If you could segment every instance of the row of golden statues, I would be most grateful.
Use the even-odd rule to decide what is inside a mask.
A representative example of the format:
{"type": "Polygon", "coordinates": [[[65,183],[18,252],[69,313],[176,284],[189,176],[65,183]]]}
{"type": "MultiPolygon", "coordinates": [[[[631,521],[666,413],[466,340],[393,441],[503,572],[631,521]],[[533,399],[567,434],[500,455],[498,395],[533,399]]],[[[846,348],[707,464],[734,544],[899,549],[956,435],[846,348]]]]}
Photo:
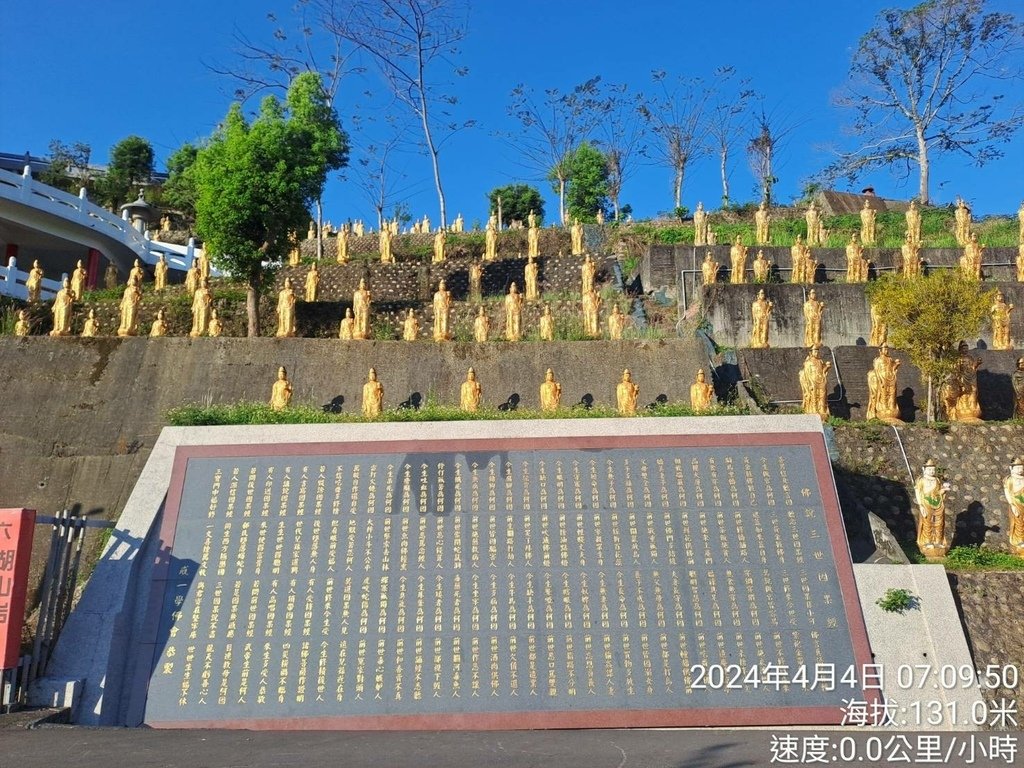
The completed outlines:
{"type": "MultiPolygon", "coordinates": [[[[952,486],[940,476],[939,469],[934,460],[930,458],[923,467],[922,476],[915,481],[914,492],[917,509],[917,545],[921,553],[928,559],[933,560],[945,557],[952,542],[953,526],[947,524],[947,498],[952,486]]],[[[1007,532],[1011,551],[1019,556],[1024,556],[1024,458],[1018,457],[1012,460],[1008,476],[1003,479],[1003,493],[1008,509],[1008,521],[1007,532]]]]}
{"type": "MultiPolygon", "coordinates": [[[[958,197],[954,212],[954,235],[958,246],[964,247],[977,240],[977,234],[973,231],[971,210],[963,199],[958,197]]],[[[822,213],[813,200],[803,214],[807,230],[806,247],[824,246],[830,233],[825,229],[822,213]]],[[[867,246],[876,245],[876,210],[866,198],[859,213],[861,225],[858,241],[867,246]]],[[[715,245],[715,235],[710,229],[709,215],[699,201],[694,214],[695,246],[715,245]]],[[[912,201],[904,214],[906,224],[905,242],[919,248],[922,241],[921,230],[921,211],[916,202],[912,201]]],[[[763,201],[754,215],[755,229],[755,243],[759,245],[770,245],[770,233],[771,215],[763,201]]],[[[1024,202],[1018,210],[1019,232],[1019,241],[1024,255],[1024,202]]]]}
{"type": "MultiPolygon", "coordinates": [[[[795,243],[791,248],[791,271],[790,282],[800,284],[814,283],[816,272],[820,264],[815,260],[807,243],[798,235],[795,243]]],[[[871,263],[864,255],[863,245],[855,232],[846,248],[847,269],[845,283],[864,283],[868,281],[871,263]]],[[[958,268],[962,274],[976,280],[982,280],[982,260],[985,246],[978,241],[976,233],[972,233],[963,246],[964,250],[958,262],[958,268]]],[[[730,250],[729,278],[731,284],[744,284],[747,280],[747,264],[749,248],[741,243],[741,239],[738,235],[730,250]]],[[[905,278],[915,277],[922,274],[925,261],[919,256],[920,244],[908,238],[901,247],[902,261],[900,275],[905,278]]],[[[775,265],[765,257],[763,250],[759,250],[750,267],[755,283],[769,282],[775,265]]],[[[713,253],[708,251],[701,265],[702,280],[705,285],[715,284],[722,265],[714,259],[713,253]]],[[[1024,245],[1021,245],[1016,262],[1016,280],[1024,283],[1024,245]]]]}
{"type": "MultiPolygon", "coordinates": [[[[1001,291],[996,290],[989,312],[991,321],[992,338],[991,349],[1003,351],[1014,349],[1014,341],[1011,337],[1011,315],[1015,305],[1007,302],[1001,291]]],[[[774,310],[774,302],[768,300],[764,289],[760,289],[751,305],[752,327],[749,348],[769,348],[770,319],[774,310]]],[[[822,346],[823,317],[826,304],[817,298],[816,289],[810,289],[803,306],[804,330],[804,347],[822,346]]],[[[887,341],[888,329],[881,319],[876,307],[871,304],[870,309],[871,325],[868,342],[869,346],[881,346],[887,341]]]]}
{"type": "MultiPolygon", "coordinates": [[[[981,423],[982,412],[979,400],[977,372],[981,364],[981,360],[970,356],[967,342],[961,342],[954,370],[940,383],[938,395],[948,421],[964,423],[981,423]]],[[[882,343],[867,375],[868,399],[865,418],[878,420],[890,424],[902,424],[897,399],[897,374],[902,361],[891,357],[888,345],[882,343]]],[[[820,346],[816,345],[809,350],[798,376],[801,392],[801,409],[805,413],[818,415],[824,422],[829,416],[827,397],[828,390],[827,379],[833,363],[821,359],[820,346]]],[[[1024,418],[1024,357],[1017,359],[1016,369],[1011,376],[1011,383],[1014,393],[1014,418],[1024,418]]]]}
{"type": "MultiPolygon", "coordinates": [[[[385,223],[378,236],[378,250],[381,263],[395,263],[393,246],[394,239],[399,233],[397,220],[385,223]]],[[[458,233],[463,231],[461,214],[451,229],[438,228],[434,234],[432,257],[432,264],[447,261],[447,237],[449,232],[458,233]]],[[[361,237],[362,231],[344,224],[336,233],[336,262],[343,265],[350,261],[350,239],[353,235],[361,237]]],[[[498,223],[496,215],[491,215],[484,230],[485,242],[483,261],[497,260],[498,223]]],[[[527,237],[528,257],[540,257],[540,230],[535,212],[531,210],[528,216],[527,237]]],[[[584,251],[584,232],[582,223],[576,218],[569,227],[572,255],[582,255],[584,251]]],[[[412,234],[430,234],[430,220],[425,216],[423,221],[415,224],[412,234]]],[[[289,256],[291,266],[299,265],[301,254],[297,240],[289,256]]],[[[307,239],[315,238],[315,225],[311,222],[307,239]]]]}
{"type": "MultiPolygon", "coordinates": [[[[371,418],[379,416],[383,409],[384,388],[378,378],[376,368],[370,368],[366,382],[363,386],[361,412],[364,417],[371,418]]],[[[640,389],[629,369],[625,369],[620,380],[616,385],[616,409],[622,415],[636,415],[640,389]]],[[[467,412],[476,412],[480,410],[483,391],[474,368],[470,367],[460,389],[460,409],[467,412]]],[[[694,384],[690,387],[691,407],[695,412],[707,411],[716,404],[714,389],[706,380],[704,370],[699,368],[694,384]]],[[[561,406],[562,386],[555,378],[552,368],[548,368],[539,389],[540,410],[546,412],[557,411],[561,406]]],[[[289,407],[294,388],[288,378],[286,369],[282,366],[272,387],[270,405],[273,410],[281,411],[289,407]]]]}

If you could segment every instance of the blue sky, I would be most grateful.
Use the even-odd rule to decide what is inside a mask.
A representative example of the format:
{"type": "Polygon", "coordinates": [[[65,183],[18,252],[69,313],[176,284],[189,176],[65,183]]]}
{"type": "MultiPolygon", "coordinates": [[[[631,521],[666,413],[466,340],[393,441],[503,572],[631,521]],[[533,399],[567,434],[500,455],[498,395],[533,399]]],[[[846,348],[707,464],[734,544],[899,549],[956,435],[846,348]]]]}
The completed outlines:
{"type": "MultiPolygon", "coordinates": [[[[869,0],[822,3],[813,0],[688,2],[557,2],[530,0],[508,3],[472,1],[468,32],[459,61],[470,73],[456,82],[457,116],[477,121],[477,127],[457,133],[444,146],[441,158],[450,218],[462,211],[468,224],[486,217],[486,192],[495,186],[518,181],[537,184],[545,198],[549,222],[557,212],[557,197],[500,135],[518,129],[506,114],[510,91],[518,84],[566,90],[595,75],[650,91],[650,71],[661,68],[673,75],[709,77],[718,66],[731,65],[764,97],[767,106],[797,125],[780,155],[778,198],[785,203],[798,196],[805,181],[832,158],[826,147],[843,141],[843,128],[853,117],[831,105],[831,98],[845,80],[853,47],[881,9],[898,3],[869,0]]],[[[160,170],[167,156],[184,141],[207,137],[227,111],[235,86],[205,65],[233,63],[234,31],[268,42],[274,27],[265,18],[271,10],[286,24],[294,0],[246,0],[232,3],[186,0],[164,3],[113,0],[73,3],[62,0],[5,2],[0,14],[5,43],[0,48],[0,92],[3,96],[0,151],[45,154],[50,139],[91,144],[94,162],[104,162],[112,144],[133,133],[153,142],[160,170]]],[[[958,158],[935,157],[932,170],[932,198],[940,204],[964,195],[979,214],[1014,212],[1023,198],[1024,134],[1017,134],[1002,160],[979,169],[958,158]]],[[[624,189],[623,202],[632,204],[635,217],[647,218],[672,208],[670,169],[651,164],[639,167],[624,189]]],[[[400,158],[401,186],[412,214],[437,220],[437,205],[428,157],[407,151],[400,158]]],[[[325,217],[337,223],[347,218],[373,219],[372,210],[356,184],[332,178],[325,195],[325,217]]],[[[721,195],[717,159],[709,156],[688,169],[682,203],[717,208],[721,195]]],[[[335,106],[357,145],[372,140],[372,130],[356,131],[350,117],[367,92],[381,94],[381,83],[369,74],[352,76],[343,83],[335,106]]],[[[873,185],[883,197],[912,197],[916,192],[916,175],[905,182],[879,171],[855,186],[873,185]]],[[[733,200],[754,200],[754,183],[741,147],[733,155],[731,184],[733,200]]],[[[994,0],[993,8],[1020,11],[1016,0],[994,0]]]]}

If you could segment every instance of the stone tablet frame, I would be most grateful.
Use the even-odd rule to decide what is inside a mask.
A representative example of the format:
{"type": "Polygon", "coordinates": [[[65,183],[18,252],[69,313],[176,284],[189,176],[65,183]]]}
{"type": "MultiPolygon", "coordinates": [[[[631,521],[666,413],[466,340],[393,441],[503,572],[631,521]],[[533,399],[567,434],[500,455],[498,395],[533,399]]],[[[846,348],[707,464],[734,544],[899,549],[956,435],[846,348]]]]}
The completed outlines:
{"type": "MultiPolygon", "coordinates": [[[[159,538],[168,549],[173,543],[187,466],[191,458],[215,458],[333,454],[450,452],[622,448],[767,446],[800,445],[810,449],[854,655],[858,667],[871,664],[871,653],[857,595],[845,532],[820,423],[812,417],[790,417],[773,419],[725,417],[693,419],[608,420],[599,434],[498,437],[497,433],[509,434],[508,424],[448,424],[446,430],[430,429],[436,435],[395,440],[365,440],[268,443],[273,433],[251,443],[178,446],[175,451],[159,538]],[[613,426],[644,426],[646,434],[619,435],[613,426]],[[441,437],[454,431],[485,433],[490,435],[441,437]],[[702,426],[698,434],[677,428],[702,426]]],[[[270,729],[351,729],[355,730],[580,728],[790,724],[839,724],[843,711],[837,706],[635,710],[543,711],[198,720],[148,723],[156,727],[193,727],[270,729]]],[[[141,634],[142,643],[155,637],[163,605],[163,584],[168,558],[158,557],[153,569],[149,600],[141,634]]],[[[150,655],[136,663],[129,720],[140,720],[153,667],[155,646],[150,645],[150,655]]],[[[596,421],[534,423],[542,427],[571,423],[577,433],[598,425],[596,421]]],[[[393,434],[397,425],[366,425],[393,434]]],[[[528,423],[515,423],[515,432],[523,431],[528,423]]],[[[863,697],[870,703],[872,691],[863,697]]]]}

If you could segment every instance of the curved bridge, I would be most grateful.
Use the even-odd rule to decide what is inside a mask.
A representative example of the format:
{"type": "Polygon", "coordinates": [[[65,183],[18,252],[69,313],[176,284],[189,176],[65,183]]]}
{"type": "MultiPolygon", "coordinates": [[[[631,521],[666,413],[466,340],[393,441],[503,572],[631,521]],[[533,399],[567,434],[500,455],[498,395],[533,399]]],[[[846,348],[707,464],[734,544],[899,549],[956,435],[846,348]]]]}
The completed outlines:
{"type": "MultiPolygon", "coordinates": [[[[190,239],[188,247],[154,241],[149,236],[138,231],[128,221],[87,200],[84,188],[78,197],[32,179],[28,165],[20,176],[0,169],[0,219],[37,231],[47,233],[98,251],[116,265],[122,274],[128,273],[136,258],[152,266],[164,255],[170,268],[185,271],[190,265],[196,247],[190,239]]],[[[18,296],[24,291],[24,273],[17,272],[15,264],[0,269],[0,293],[18,296]]]]}

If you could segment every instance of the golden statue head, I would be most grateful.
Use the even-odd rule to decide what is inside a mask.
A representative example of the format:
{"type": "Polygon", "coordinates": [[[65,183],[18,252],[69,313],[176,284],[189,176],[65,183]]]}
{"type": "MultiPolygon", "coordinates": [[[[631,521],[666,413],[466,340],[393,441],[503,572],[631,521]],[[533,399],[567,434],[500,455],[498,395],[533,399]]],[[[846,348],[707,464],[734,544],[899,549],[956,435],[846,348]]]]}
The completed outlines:
{"type": "Polygon", "coordinates": [[[631,382],[631,373],[629,369],[624,369],[622,376],[622,382],[631,382]]]}
{"type": "Polygon", "coordinates": [[[311,266],[310,269],[311,272],[315,272],[318,270],[317,263],[314,261],[311,266]]]}
{"type": "Polygon", "coordinates": [[[1017,359],[1017,369],[1020,370],[1024,371],[1024,357],[1022,357],[1017,359]]]}
{"type": "Polygon", "coordinates": [[[759,289],[757,296],[758,301],[759,300],[764,300],[766,297],[765,290],[763,289],[759,289]]]}
{"type": "Polygon", "coordinates": [[[808,301],[812,301],[816,300],[816,291],[815,289],[811,289],[808,294],[808,301]]]}
{"type": "Polygon", "coordinates": [[[444,279],[440,279],[438,286],[438,290],[443,292],[446,288],[446,285],[444,279]]]}
{"type": "Polygon", "coordinates": [[[278,372],[277,376],[278,380],[283,381],[287,380],[287,375],[285,366],[280,366],[278,372]]]}
{"type": "Polygon", "coordinates": [[[407,309],[407,318],[413,318],[414,316],[414,311],[412,308],[408,308],[410,309],[407,309]]]}
{"type": "Polygon", "coordinates": [[[483,305],[478,306],[478,315],[479,317],[483,317],[485,315],[485,311],[483,305]]]}
{"type": "Polygon", "coordinates": [[[696,381],[699,383],[703,383],[706,377],[704,369],[700,368],[697,372],[696,377],[696,381]]]}
{"type": "Polygon", "coordinates": [[[69,278],[65,275],[62,280],[62,288],[69,288],[70,282],[69,278]]]}
{"type": "Polygon", "coordinates": [[[359,290],[364,290],[366,287],[365,278],[360,278],[359,285],[359,290]]]}
{"type": "Polygon", "coordinates": [[[879,354],[884,357],[887,357],[889,354],[889,347],[887,343],[882,343],[879,348],[879,354]]]}
{"type": "Polygon", "coordinates": [[[40,265],[38,260],[34,260],[33,263],[33,269],[38,269],[40,265]]]}
{"type": "Polygon", "coordinates": [[[511,294],[516,294],[518,293],[518,289],[516,283],[513,281],[511,284],[509,292],[511,294]]]}
{"type": "MultiPolygon", "coordinates": [[[[552,368],[547,368],[545,375],[545,381],[550,382],[554,380],[554,376],[552,368]]],[[[21,315],[24,315],[24,311],[22,311],[21,315]]]]}
{"type": "Polygon", "coordinates": [[[368,377],[369,382],[377,381],[377,373],[375,369],[371,367],[369,370],[368,377]]]}
{"type": "Polygon", "coordinates": [[[809,352],[809,356],[816,358],[818,358],[820,353],[820,345],[815,345],[810,348],[809,352]]]}
{"type": "Polygon", "coordinates": [[[79,269],[84,269],[82,260],[78,260],[77,263],[76,268],[79,269]]]}
{"type": "Polygon", "coordinates": [[[292,281],[290,277],[286,277],[284,281],[284,288],[289,290],[292,286],[292,281]]]}
{"type": "Polygon", "coordinates": [[[90,320],[94,320],[95,316],[95,312],[94,308],[89,310],[88,319],[90,320]]]}
{"type": "Polygon", "coordinates": [[[470,367],[467,372],[467,381],[476,381],[476,376],[474,368],[470,367]]]}
{"type": "Polygon", "coordinates": [[[545,304],[543,313],[546,317],[551,315],[551,308],[549,304],[545,304]]]}
{"type": "MultiPolygon", "coordinates": [[[[345,316],[347,320],[353,318],[353,313],[351,308],[349,307],[350,308],[346,308],[346,312],[345,316]]],[[[410,308],[409,312],[411,313],[412,311],[410,308]]]]}
{"type": "Polygon", "coordinates": [[[141,268],[141,263],[140,261],[137,257],[134,262],[134,267],[137,268],[141,268]]]}

